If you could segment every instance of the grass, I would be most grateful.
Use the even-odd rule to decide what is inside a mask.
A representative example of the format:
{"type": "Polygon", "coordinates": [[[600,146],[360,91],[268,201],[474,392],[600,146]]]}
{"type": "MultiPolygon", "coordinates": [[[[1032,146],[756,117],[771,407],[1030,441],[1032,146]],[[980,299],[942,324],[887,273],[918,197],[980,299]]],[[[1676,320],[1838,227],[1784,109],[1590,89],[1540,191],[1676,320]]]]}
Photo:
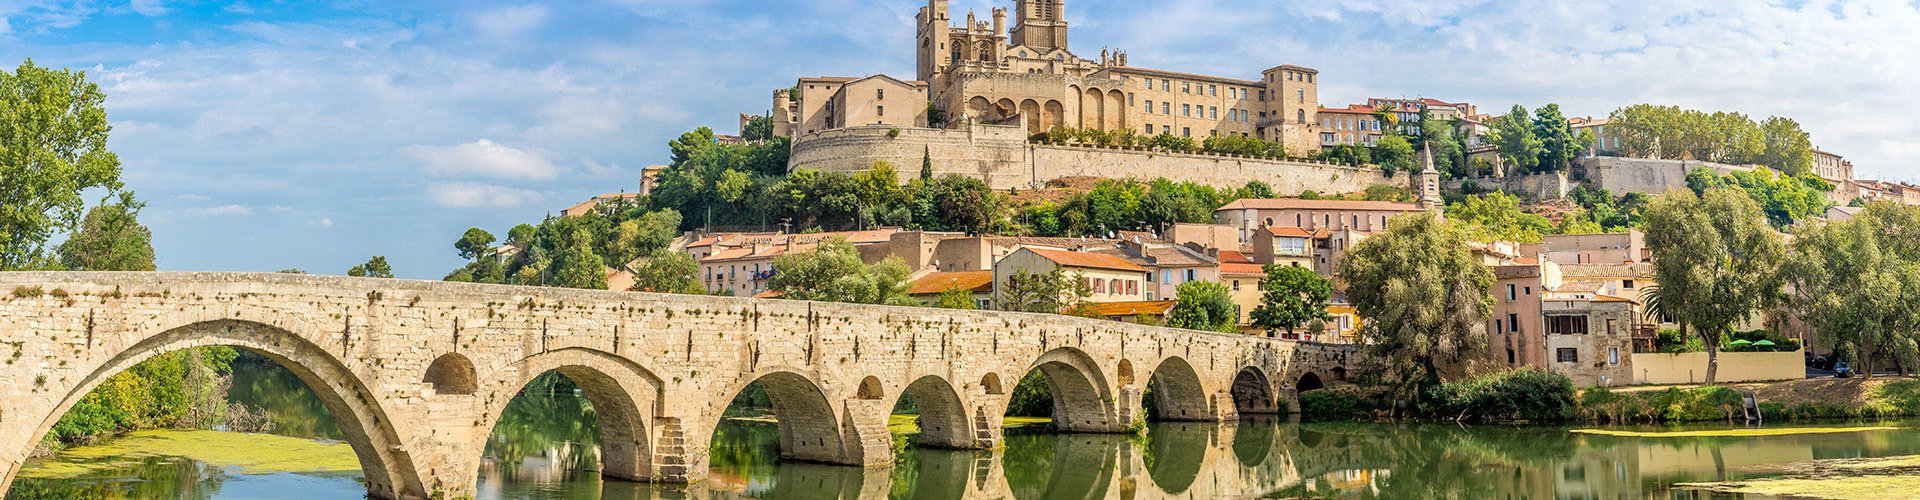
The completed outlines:
{"type": "Polygon", "coordinates": [[[1739,429],[1688,431],[1650,432],[1601,429],[1574,429],[1572,433],[1625,437],[1677,438],[1682,437],[1749,437],[1818,434],[1889,430],[1897,430],[1897,427],[1874,426],[1872,427],[1811,427],[1789,428],[1739,429]]]}

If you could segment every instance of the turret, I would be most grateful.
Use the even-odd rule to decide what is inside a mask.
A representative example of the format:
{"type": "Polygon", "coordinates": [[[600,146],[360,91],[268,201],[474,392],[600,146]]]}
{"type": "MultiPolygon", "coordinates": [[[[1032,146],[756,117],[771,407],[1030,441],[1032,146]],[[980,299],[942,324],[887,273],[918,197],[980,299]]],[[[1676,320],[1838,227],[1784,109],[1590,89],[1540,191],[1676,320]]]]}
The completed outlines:
{"type": "Polygon", "coordinates": [[[993,35],[998,36],[1007,34],[1006,27],[1007,12],[1005,8],[992,8],[993,24],[993,35]]]}
{"type": "Polygon", "coordinates": [[[1444,209],[1444,201],[1440,193],[1439,184],[1440,175],[1435,167],[1430,144],[1424,144],[1421,153],[1420,162],[1423,169],[1414,176],[1415,188],[1420,194],[1418,205],[1425,210],[1444,209]]]}
{"type": "Polygon", "coordinates": [[[944,72],[944,68],[951,58],[949,45],[950,31],[950,23],[948,15],[948,0],[928,0],[928,5],[922,8],[918,18],[916,49],[917,58],[916,76],[919,81],[933,82],[938,75],[944,72]]]}

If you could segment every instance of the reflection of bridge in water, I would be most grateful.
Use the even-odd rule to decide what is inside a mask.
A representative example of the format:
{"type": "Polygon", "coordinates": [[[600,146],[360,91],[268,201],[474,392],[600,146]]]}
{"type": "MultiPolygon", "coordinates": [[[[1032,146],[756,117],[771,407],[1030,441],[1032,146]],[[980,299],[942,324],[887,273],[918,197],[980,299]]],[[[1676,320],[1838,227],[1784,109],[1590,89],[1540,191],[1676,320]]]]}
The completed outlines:
{"type": "MultiPolygon", "coordinates": [[[[920,408],[923,446],[965,449],[996,449],[1013,385],[1030,370],[1044,373],[1054,396],[1053,423],[1065,432],[1117,433],[1143,417],[1143,398],[1150,383],[1158,418],[1220,422],[1289,407],[1296,391],[1339,380],[1361,361],[1352,348],[1049,315],[331,277],[244,273],[93,273],[25,272],[0,275],[0,442],[0,492],[9,484],[29,451],[70,406],[111,376],[161,353],[197,346],[228,345],[255,351],[289,369],[321,399],[359,460],[370,495],[381,498],[456,497],[472,493],[485,441],[508,403],[535,376],[555,370],[577,383],[598,415],[602,475],[635,481],[698,482],[709,472],[709,441],[730,400],[751,382],[761,383],[778,419],[782,459],[856,466],[834,474],[865,478],[893,461],[887,415],[904,394],[920,408]]],[[[1088,447],[1117,446],[1117,436],[1089,436],[1088,447]]],[[[1116,455],[1108,461],[1123,470],[1141,459],[1116,455]]]]}

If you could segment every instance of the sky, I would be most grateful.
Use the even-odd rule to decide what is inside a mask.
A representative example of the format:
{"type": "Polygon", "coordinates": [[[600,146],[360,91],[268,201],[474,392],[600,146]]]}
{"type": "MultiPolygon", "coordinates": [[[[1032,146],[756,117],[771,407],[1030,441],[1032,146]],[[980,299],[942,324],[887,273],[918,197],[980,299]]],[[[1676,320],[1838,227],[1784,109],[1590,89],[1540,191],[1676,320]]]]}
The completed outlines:
{"type": "MultiPolygon", "coordinates": [[[[23,62],[83,70],[107,92],[112,148],[123,162],[123,181],[149,204],[141,217],[153,231],[160,270],[266,271],[291,268],[336,275],[374,255],[385,255],[402,278],[437,279],[462,264],[451,244],[469,226],[501,234],[515,223],[532,223],[595,194],[636,190],[641,168],[668,161],[666,142],[699,125],[736,134],[739,113],[765,113],[774,90],[805,76],[913,75],[913,16],[924,3],[911,0],[573,0],[565,2],[423,1],[0,0],[0,68],[23,62]]],[[[1252,79],[1269,66],[1292,64],[1319,69],[1322,106],[1337,107],[1375,97],[1425,97],[1474,103],[1484,112],[1557,102],[1568,116],[1602,116],[1624,104],[1651,103],[1797,119],[1820,148],[1847,156],[1861,177],[1920,182],[1920,27],[1920,1],[1861,2],[1678,0],[1551,3],[1536,1],[1178,1],[1067,0],[1073,49],[1092,58],[1104,47],[1125,49],[1133,66],[1252,79]]],[[[974,11],[984,20],[1006,1],[953,0],[952,18],[974,11]]]]}

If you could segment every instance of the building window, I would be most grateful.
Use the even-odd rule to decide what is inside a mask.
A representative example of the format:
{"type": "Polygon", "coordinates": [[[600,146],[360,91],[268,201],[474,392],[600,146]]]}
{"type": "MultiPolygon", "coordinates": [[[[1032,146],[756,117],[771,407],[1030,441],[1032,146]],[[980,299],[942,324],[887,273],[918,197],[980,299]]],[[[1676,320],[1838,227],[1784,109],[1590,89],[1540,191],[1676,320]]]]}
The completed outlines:
{"type": "Polygon", "coordinates": [[[1618,348],[1609,348],[1609,365],[1619,365],[1619,355],[1618,348]]]}
{"type": "Polygon", "coordinates": [[[1143,81],[1146,89],[1152,90],[1153,86],[1153,80],[1150,78],[1144,78],[1143,81]]]}
{"type": "Polygon", "coordinates": [[[1195,280],[1196,276],[1196,271],[1193,269],[1186,269],[1185,272],[1185,277],[1184,282],[1190,282],[1195,280]]]}
{"type": "Polygon", "coordinates": [[[1191,82],[1182,82],[1182,93],[1187,94],[1191,93],[1191,82]]]}
{"type": "Polygon", "coordinates": [[[1508,363],[1511,365],[1516,363],[1516,354],[1513,349],[1509,348],[1507,352],[1508,363]]]}
{"type": "Polygon", "coordinates": [[[1521,327],[1517,314],[1510,314],[1508,316],[1508,324],[1509,330],[1516,334],[1520,334],[1525,333],[1521,327]]]}
{"type": "Polygon", "coordinates": [[[1218,119],[1218,110],[1217,106],[1210,106],[1209,109],[1209,119],[1218,119]]]}
{"type": "Polygon", "coordinates": [[[1192,117],[1191,110],[1191,105],[1187,104],[1183,104],[1182,110],[1183,114],[1183,117],[1192,117]]]}
{"type": "Polygon", "coordinates": [[[1240,291],[1240,280],[1232,280],[1232,290],[1238,292],[1236,291],[1240,291]]]}
{"type": "Polygon", "coordinates": [[[1162,102],[1161,110],[1161,114],[1170,115],[1170,102],[1162,102]]]}
{"type": "Polygon", "coordinates": [[[1182,137],[1191,137],[1191,127],[1183,127],[1182,132],[1182,137]]]}
{"type": "Polygon", "coordinates": [[[884,106],[877,106],[876,109],[876,116],[884,116],[884,106]]]}
{"type": "Polygon", "coordinates": [[[1171,129],[1170,125],[1163,125],[1162,128],[1162,134],[1171,134],[1171,129]]]}
{"type": "Polygon", "coordinates": [[[1299,103],[1304,103],[1304,89],[1296,89],[1297,94],[1299,103]]]}
{"type": "Polygon", "coordinates": [[[1150,135],[1154,134],[1154,127],[1150,124],[1145,124],[1145,134],[1150,135]]]}
{"type": "Polygon", "coordinates": [[[978,309],[982,310],[986,310],[990,309],[990,300],[982,298],[980,299],[976,299],[976,304],[978,309]]]}
{"type": "Polygon", "coordinates": [[[884,99],[884,89],[876,89],[876,99],[884,99]]]}
{"type": "Polygon", "coordinates": [[[1304,109],[1300,109],[1302,110],[1297,110],[1297,118],[1296,123],[1306,123],[1305,115],[1304,113],[1304,109]]]}
{"type": "Polygon", "coordinates": [[[1145,106],[1147,113],[1152,114],[1154,108],[1153,101],[1147,99],[1145,106]]]}
{"type": "Polygon", "coordinates": [[[1577,363],[1577,348],[1556,348],[1556,361],[1563,363],[1577,363]]]}
{"type": "Polygon", "coordinates": [[[1630,290],[1635,288],[1635,280],[1622,280],[1622,288],[1630,290]]]}
{"type": "Polygon", "coordinates": [[[1172,279],[1171,270],[1161,270],[1161,283],[1170,283],[1172,279]]]}
{"type": "Polygon", "coordinates": [[[1209,96],[1217,96],[1217,86],[1213,85],[1209,85],[1209,96]]]}
{"type": "Polygon", "coordinates": [[[1161,90],[1164,91],[1170,91],[1170,80],[1163,79],[1161,82],[1162,83],[1161,90]]]}
{"type": "Polygon", "coordinates": [[[1547,334],[1570,335],[1580,335],[1588,333],[1588,317],[1581,315],[1563,315],[1559,316],[1546,316],[1547,334]]]}
{"type": "Polygon", "coordinates": [[[1258,93],[1258,100],[1263,102],[1267,100],[1267,90],[1259,90],[1258,93]]]}

